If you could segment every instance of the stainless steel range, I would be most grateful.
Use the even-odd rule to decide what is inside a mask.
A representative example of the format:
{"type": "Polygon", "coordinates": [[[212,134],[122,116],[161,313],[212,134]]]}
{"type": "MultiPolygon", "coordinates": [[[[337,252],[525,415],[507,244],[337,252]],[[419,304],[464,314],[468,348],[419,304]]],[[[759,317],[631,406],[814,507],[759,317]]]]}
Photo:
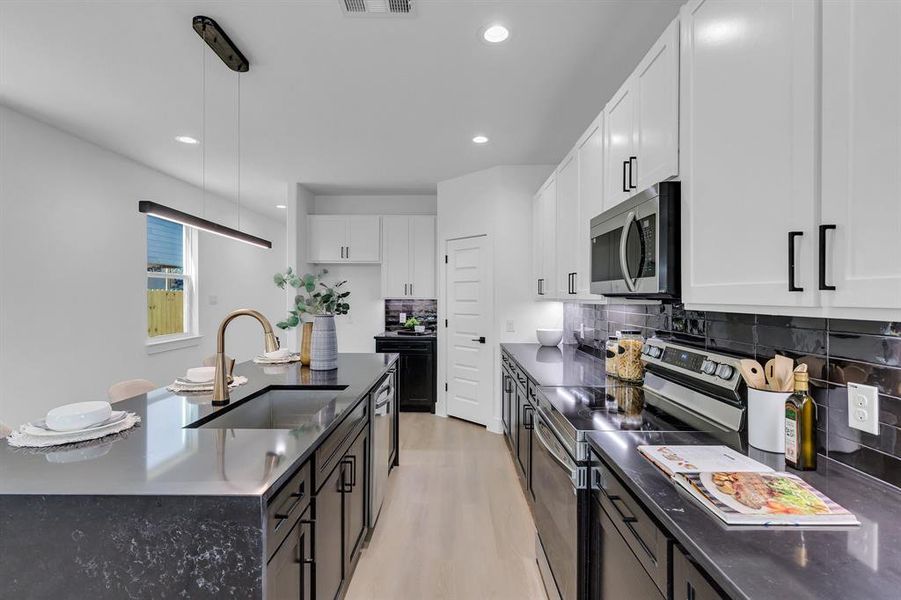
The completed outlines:
{"type": "Polygon", "coordinates": [[[735,447],[744,447],[743,433],[745,413],[738,359],[652,338],[645,345],[642,356],[646,371],[643,385],[609,383],[603,387],[540,387],[535,398],[532,486],[537,534],[537,557],[550,599],[574,600],[586,598],[587,539],[580,539],[579,532],[588,530],[579,526],[580,520],[587,519],[587,433],[593,431],[619,432],[642,431],[704,431],[735,447]]]}

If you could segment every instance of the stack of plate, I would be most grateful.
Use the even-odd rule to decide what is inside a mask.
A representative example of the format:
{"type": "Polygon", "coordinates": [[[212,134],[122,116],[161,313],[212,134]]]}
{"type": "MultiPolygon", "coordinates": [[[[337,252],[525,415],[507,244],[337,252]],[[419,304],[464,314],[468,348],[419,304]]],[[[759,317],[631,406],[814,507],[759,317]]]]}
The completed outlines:
{"type": "MultiPolygon", "coordinates": [[[[212,380],[201,382],[179,377],[171,384],[166,388],[170,391],[175,392],[183,392],[190,393],[192,392],[201,393],[213,392],[214,384],[212,380]]],[[[247,378],[242,376],[238,376],[233,378],[229,384],[229,388],[233,388],[247,382],[247,378]]]]}
{"type": "Polygon", "coordinates": [[[289,354],[291,353],[281,356],[270,357],[263,355],[256,356],[253,360],[253,363],[274,365],[279,364],[286,364],[296,362],[300,360],[300,353],[289,354]]]}
{"type": "Polygon", "coordinates": [[[47,419],[43,419],[27,423],[21,427],[22,433],[32,436],[45,438],[51,440],[54,438],[66,438],[78,435],[89,434],[93,437],[101,437],[112,431],[116,430],[118,426],[122,425],[128,416],[127,411],[111,411],[110,416],[103,420],[77,429],[57,430],[50,427],[47,423],[47,419]]]}

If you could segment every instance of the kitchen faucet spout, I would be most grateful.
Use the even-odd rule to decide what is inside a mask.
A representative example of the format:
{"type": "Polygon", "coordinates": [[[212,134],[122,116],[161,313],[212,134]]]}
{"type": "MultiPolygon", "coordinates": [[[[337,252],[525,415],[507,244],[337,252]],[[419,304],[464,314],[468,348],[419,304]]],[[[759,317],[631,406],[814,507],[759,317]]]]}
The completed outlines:
{"type": "Polygon", "coordinates": [[[271,324],[260,312],[250,309],[239,309],[228,314],[220,324],[217,335],[217,350],[215,366],[214,384],[212,405],[225,405],[229,403],[230,399],[228,384],[229,368],[226,364],[225,345],[225,332],[229,323],[239,316],[249,316],[255,318],[261,325],[264,331],[265,347],[265,352],[272,352],[279,349],[279,342],[273,332],[271,324]]]}

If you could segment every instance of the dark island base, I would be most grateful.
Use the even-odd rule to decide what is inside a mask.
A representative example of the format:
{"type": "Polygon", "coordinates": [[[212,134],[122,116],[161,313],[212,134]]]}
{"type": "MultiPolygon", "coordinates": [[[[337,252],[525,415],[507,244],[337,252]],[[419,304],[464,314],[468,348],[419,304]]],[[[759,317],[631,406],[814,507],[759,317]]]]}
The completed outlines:
{"type": "Polygon", "coordinates": [[[0,579],[3,598],[74,598],[108,599],[181,597],[188,598],[262,598],[264,557],[260,499],[251,497],[127,496],[24,496],[0,496],[0,534],[3,550],[0,554],[0,579]]]}

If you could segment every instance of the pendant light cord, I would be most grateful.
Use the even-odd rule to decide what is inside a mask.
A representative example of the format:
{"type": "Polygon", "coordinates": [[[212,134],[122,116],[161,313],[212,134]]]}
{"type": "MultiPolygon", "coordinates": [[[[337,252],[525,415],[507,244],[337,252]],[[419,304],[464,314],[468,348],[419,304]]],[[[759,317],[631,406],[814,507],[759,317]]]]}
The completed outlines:
{"type": "Polygon", "coordinates": [[[237,179],[236,186],[237,190],[236,197],[237,229],[241,230],[241,80],[240,73],[236,73],[237,83],[237,108],[236,112],[237,152],[237,164],[236,173],[237,179]]]}
{"type": "Polygon", "coordinates": [[[206,219],[206,172],[205,168],[206,164],[206,147],[207,143],[206,134],[206,113],[205,109],[206,101],[206,51],[205,44],[201,43],[202,73],[202,96],[201,115],[202,119],[201,130],[201,156],[202,178],[202,217],[206,219]]]}

